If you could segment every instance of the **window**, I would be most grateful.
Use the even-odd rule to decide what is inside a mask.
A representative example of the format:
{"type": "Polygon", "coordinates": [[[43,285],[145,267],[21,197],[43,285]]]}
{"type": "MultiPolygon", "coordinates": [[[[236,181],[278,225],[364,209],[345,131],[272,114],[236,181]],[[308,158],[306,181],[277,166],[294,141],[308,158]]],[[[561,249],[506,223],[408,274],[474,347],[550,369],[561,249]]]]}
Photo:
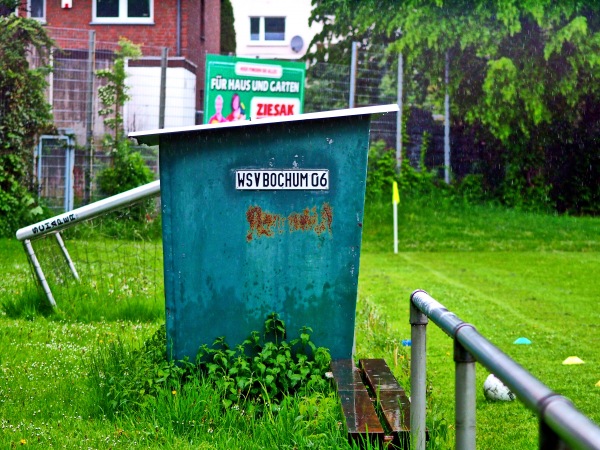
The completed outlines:
{"type": "Polygon", "coordinates": [[[262,18],[256,17],[251,17],[250,20],[250,36],[252,41],[256,41],[260,40],[260,19],[262,18]]]}
{"type": "Polygon", "coordinates": [[[264,17],[265,31],[265,40],[270,41],[285,41],[285,18],[279,17],[264,17]]]}
{"type": "Polygon", "coordinates": [[[250,40],[257,42],[280,42],[285,41],[285,17],[250,17],[250,40]]]}
{"type": "Polygon", "coordinates": [[[29,0],[27,5],[29,13],[29,17],[36,19],[40,21],[45,22],[46,18],[46,4],[45,0],[29,0]]]}
{"type": "Polygon", "coordinates": [[[112,24],[119,23],[142,24],[153,24],[153,0],[93,0],[93,23],[108,23],[112,24]]]}

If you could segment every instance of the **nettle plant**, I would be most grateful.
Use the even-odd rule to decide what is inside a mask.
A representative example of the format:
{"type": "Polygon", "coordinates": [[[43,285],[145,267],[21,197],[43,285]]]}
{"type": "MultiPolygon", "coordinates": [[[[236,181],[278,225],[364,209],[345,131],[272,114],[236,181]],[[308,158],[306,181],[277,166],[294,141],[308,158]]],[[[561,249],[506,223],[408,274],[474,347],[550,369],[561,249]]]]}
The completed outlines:
{"type": "Polygon", "coordinates": [[[182,384],[199,379],[204,383],[210,383],[221,396],[222,406],[227,408],[235,404],[241,405],[249,412],[276,411],[284,400],[291,395],[309,395],[316,392],[329,393],[331,386],[325,376],[330,364],[330,353],[324,348],[317,348],[310,338],[312,330],[308,327],[302,327],[299,338],[286,342],[285,324],[274,312],[266,318],[264,334],[254,331],[243,343],[231,350],[223,337],[216,339],[211,349],[206,344],[200,348],[195,365],[187,359],[177,361],[167,358],[166,335],[164,324],[140,349],[130,350],[118,339],[104,346],[91,355],[89,375],[90,387],[96,395],[95,407],[102,414],[113,416],[127,410],[155,408],[165,392],[181,389],[182,384]]]}
{"type": "Polygon", "coordinates": [[[326,391],[330,386],[325,376],[331,360],[328,350],[322,347],[317,347],[311,340],[312,329],[306,326],[301,329],[298,338],[287,341],[285,324],[275,312],[266,318],[264,334],[262,340],[259,332],[255,331],[245,340],[233,349],[228,346],[224,337],[217,338],[210,349],[206,344],[200,348],[197,356],[198,366],[208,380],[224,393],[223,403],[225,407],[244,402],[249,406],[260,410],[269,409],[277,409],[282,400],[287,396],[298,393],[303,394],[315,391],[326,391]]]}

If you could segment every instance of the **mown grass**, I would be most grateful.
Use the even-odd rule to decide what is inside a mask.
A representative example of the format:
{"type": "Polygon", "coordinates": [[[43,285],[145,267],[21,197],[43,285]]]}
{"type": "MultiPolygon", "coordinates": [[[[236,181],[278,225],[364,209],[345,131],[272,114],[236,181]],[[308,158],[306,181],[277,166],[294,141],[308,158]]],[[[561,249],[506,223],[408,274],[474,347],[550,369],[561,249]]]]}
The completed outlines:
{"type": "MultiPolygon", "coordinates": [[[[360,274],[357,325],[357,353],[359,357],[385,357],[403,385],[408,389],[409,347],[404,347],[401,340],[411,338],[408,320],[409,296],[414,289],[423,288],[466,321],[473,323],[480,332],[551,388],[571,398],[576,406],[598,423],[600,388],[593,386],[600,378],[598,350],[600,316],[596,307],[600,292],[600,219],[536,215],[489,206],[474,206],[431,197],[417,200],[404,199],[400,207],[400,254],[393,255],[391,205],[367,204],[360,274]],[[561,361],[575,354],[587,363],[581,366],[562,366],[561,361]],[[516,346],[511,343],[520,335],[532,339],[532,346],[516,346]]],[[[126,411],[110,418],[101,412],[89,384],[90,359],[118,339],[129,349],[139,348],[165,320],[161,292],[148,291],[150,285],[129,257],[135,254],[147,265],[161,255],[155,244],[122,243],[116,248],[110,239],[68,241],[74,260],[87,259],[93,269],[113,273],[114,286],[93,284],[97,271],[85,274],[83,285],[75,289],[63,273],[53,281],[60,310],[53,313],[40,300],[39,293],[33,284],[23,249],[16,240],[0,240],[0,403],[0,448],[11,448],[21,444],[67,448],[343,448],[346,444],[338,406],[331,398],[322,396],[290,398],[280,413],[253,417],[241,409],[223,409],[213,388],[198,384],[163,391],[156,407],[126,411]],[[106,252],[111,264],[103,264],[92,257],[98,247],[106,252]]],[[[429,426],[432,438],[429,448],[453,448],[453,376],[452,342],[432,324],[428,333],[429,426]]],[[[477,402],[478,449],[527,449],[537,447],[537,418],[518,403],[492,403],[485,400],[480,388],[477,402]]],[[[477,382],[480,387],[488,373],[478,366],[477,382]]],[[[162,275],[162,267],[152,262],[153,270],[162,275]]]]}

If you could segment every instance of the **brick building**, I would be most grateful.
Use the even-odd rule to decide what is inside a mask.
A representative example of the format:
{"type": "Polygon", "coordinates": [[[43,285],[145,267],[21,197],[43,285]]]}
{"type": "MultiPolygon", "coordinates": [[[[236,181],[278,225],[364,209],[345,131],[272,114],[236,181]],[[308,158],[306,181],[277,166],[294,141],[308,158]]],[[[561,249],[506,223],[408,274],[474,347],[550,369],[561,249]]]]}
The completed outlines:
{"type": "MultiPolygon", "coordinates": [[[[86,86],[77,74],[85,70],[90,45],[89,32],[94,31],[95,49],[93,70],[109,67],[118,39],[124,37],[142,46],[143,57],[139,60],[130,62],[129,67],[132,100],[130,106],[130,117],[125,118],[125,125],[128,130],[156,127],[154,119],[141,119],[140,104],[148,108],[147,101],[156,89],[159,74],[161,48],[167,47],[169,56],[167,83],[167,116],[171,100],[171,111],[182,111],[182,102],[193,103],[192,120],[196,120],[203,105],[205,57],[206,53],[220,53],[220,0],[26,0],[18,10],[19,14],[35,18],[45,24],[50,35],[61,49],[55,53],[51,100],[53,104],[57,126],[75,129],[77,136],[81,136],[82,123],[69,124],[69,117],[75,118],[77,108],[73,105],[84,103],[86,86]]],[[[188,111],[185,119],[166,121],[166,126],[189,125],[190,115],[188,111]]],[[[94,135],[102,134],[104,130],[100,120],[95,120],[94,135]]],[[[97,80],[92,89],[97,89],[97,80]]],[[[154,98],[152,105],[159,100],[154,98]]]]}

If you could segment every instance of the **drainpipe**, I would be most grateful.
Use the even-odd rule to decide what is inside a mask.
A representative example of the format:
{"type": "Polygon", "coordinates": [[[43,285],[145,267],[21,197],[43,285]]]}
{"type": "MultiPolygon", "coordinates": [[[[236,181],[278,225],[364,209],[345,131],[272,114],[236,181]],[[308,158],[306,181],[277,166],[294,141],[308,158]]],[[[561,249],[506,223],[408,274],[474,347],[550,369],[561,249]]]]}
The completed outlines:
{"type": "Polygon", "coordinates": [[[177,56],[181,56],[181,0],[177,0],[177,22],[176,41],[177,39],[176,46],[176,52],[177,56]]]}

